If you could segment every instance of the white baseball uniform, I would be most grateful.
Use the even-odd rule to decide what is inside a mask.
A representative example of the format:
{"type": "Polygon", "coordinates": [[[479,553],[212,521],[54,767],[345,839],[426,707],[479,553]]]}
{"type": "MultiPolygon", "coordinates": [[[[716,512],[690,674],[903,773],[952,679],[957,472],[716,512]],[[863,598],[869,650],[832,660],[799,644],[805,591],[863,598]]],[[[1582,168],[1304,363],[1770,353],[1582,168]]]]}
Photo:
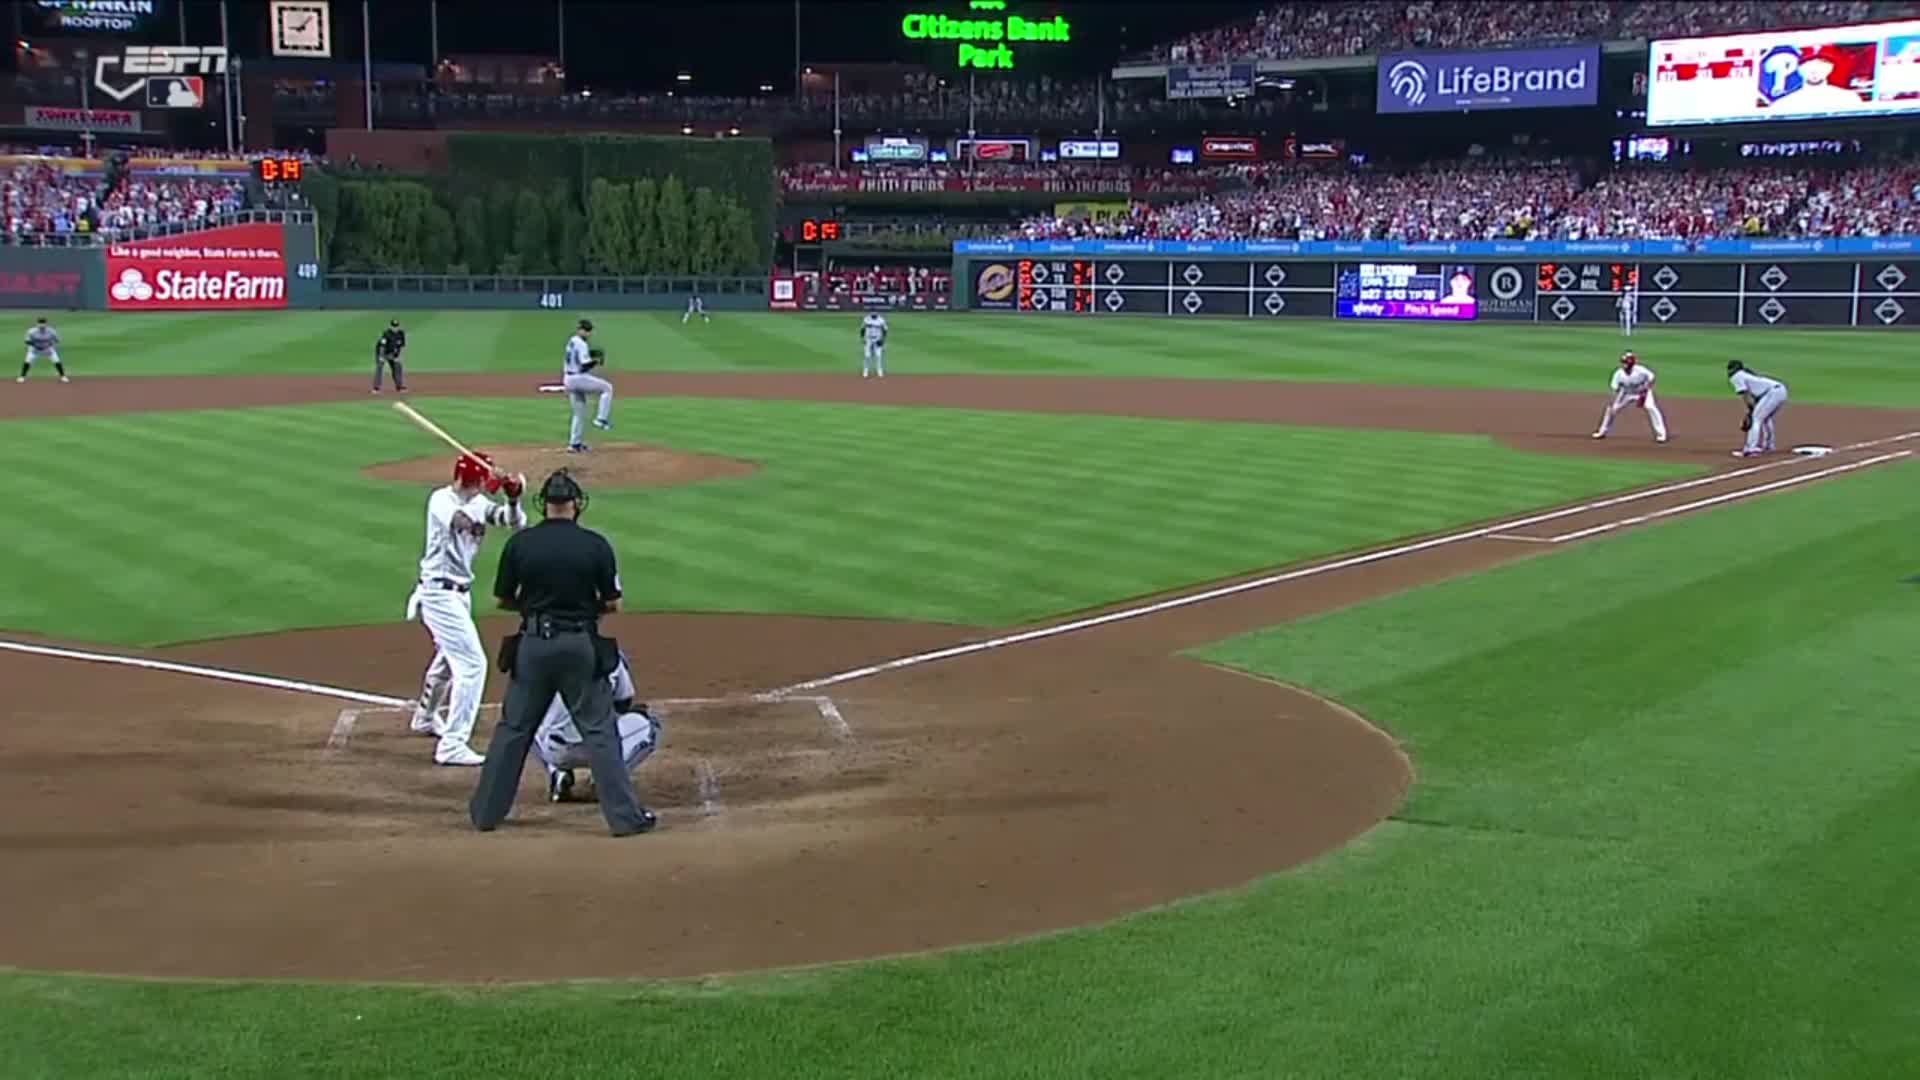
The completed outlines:
{"type": "Polygon", "coordinates": [[[1620,325],[1624,335],[1630,337],[1637,322],[1638,290],[1636,286],[1629,286],[1622,291],[1617,303],[1620,325]]]}
{"type": "Polygon", "coordinates": [[[711,321],[705,309],[703,298],[697,293],[689,297],[687,309],[683,315],[682,322],[684,326],[693,316],[698,315],[705,322],[711,321]]]}
{"type": "Polygon", "coordinates": [[[589,373],[593,367],[588,339],[576,332],[566,343],[563,371],[563,386],[569,398],[572,414],[568,447],[583,446],[588,397],[598,394],[598,410],[595,423],[603,428],[610,425],[614,392],[610,382],[589,373]]]}
{"type": "MultiPolygon", "coordinates": [[[[550,781],[560,772],[589,767],[583,736],[573,720],[562,697],[556,694],[535,735],[531,748],[547,769],[550,781]]],[[[657,721],[646,712],[635,709],[617,716],[623,762],[629,770],[637,769],[656,749],[660,733],[657,721]]],[[[627,660],[623,657],[610,677],[613,702],[630,704],[636,693],[627,660]]]]}
{"type": "Polygon", "coordinates": [[[884,349],[888,328],[885,318],[879,314],[869,313],[862,319],[861,332],[863,347],[863,377],[873,376],[884,377],[884,349]]]}
{"type": "Polygon", "coordinates": [[[1657,441],[1667,441],[1667,428],[1653,392],[1655,373],[1644,364],[1636,363],[1631,368],[1619,367],[1614,371],[1611,382],[1613,397],[1606,409],[1596,433],[1597,437],[1606,437],[1617,412],[1635,406],[1643,407],[1657,441]]]}
{"type": "Polygon", "coordinates": [[[1775,449],[1775,417],[1788,399],[1787,386],[1783,382],[1742,368],[1730,374],[1730,382],[1734,390],[1752,403],[1752,420],[1742,453],[1755,454],[1775,449]]]}
{"type": "Polygon", "coordinates": [[[514,503],[502,503],[477,493],[464,499],[452,484],[435,490],[427,501],[425,549],[419,564],[419,577],[407,603],[406,619],[423,621],[437,648],[426,672],[413,720],[414,731],[439,735],[433,759],[440,764],[474,763],[479,756],[469,745],[485,686],[487,661],[473,618],[471,595],[474,561],[488,526],[522,527],[528,522],[523,508],[514,503]],[[450,688],[451,695],[444,724],[434,725],[432,715],[441,694],[450,688]]]}

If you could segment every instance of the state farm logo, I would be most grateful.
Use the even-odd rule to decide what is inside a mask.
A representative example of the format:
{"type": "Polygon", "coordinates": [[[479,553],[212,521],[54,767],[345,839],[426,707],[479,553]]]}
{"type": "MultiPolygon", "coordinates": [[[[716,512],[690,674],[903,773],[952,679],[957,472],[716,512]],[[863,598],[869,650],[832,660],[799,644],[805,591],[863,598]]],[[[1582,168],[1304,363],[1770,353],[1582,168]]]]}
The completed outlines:
{"type": "Polygon", "coordinates": [[[154,294],[154,289],[144,278],[140,270],[128,267],[111,287],[110,292],[113,298],[122,302],[135,301],[145,301],[151,299],[154,294]]]}
{"type": "Polygon", "coordinates": [[[285,276],[247,274],[230,268],[224,272],[159,270],[150,284],[140,269],[126,268],[110,289],[111,298],[126,305],[150,302],[244,302],[283,301],[285,297],[285,276]]]}

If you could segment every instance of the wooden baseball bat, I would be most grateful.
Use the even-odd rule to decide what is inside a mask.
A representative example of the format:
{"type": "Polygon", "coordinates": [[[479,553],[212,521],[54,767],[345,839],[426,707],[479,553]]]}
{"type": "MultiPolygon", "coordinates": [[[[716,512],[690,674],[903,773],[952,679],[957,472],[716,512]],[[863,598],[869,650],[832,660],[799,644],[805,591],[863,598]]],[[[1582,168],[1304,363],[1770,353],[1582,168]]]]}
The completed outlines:
{"type": "Polygon", "coordinates": [[[444,442],[463,456],[487,465],[496,475],[506,475],[497,468],[463,445],[443,429],[405,402],[395,401],[393,407],[421,428],[444,442]]]}

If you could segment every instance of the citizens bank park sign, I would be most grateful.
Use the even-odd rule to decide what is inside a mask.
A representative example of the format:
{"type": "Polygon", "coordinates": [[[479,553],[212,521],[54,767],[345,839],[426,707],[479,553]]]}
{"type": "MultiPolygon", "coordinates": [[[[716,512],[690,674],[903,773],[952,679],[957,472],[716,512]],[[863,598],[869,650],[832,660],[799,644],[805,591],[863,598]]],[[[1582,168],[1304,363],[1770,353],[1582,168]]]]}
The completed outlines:
{"type": "Polygon", "coordinates": [[[1008,13],[1006,0],[970,0],[967,15],[956,17],[938,13],[910,13],[901,18],[900,37],[913,44],[954,44],[955,65],[962,68],[988,70],[1015,70],[1020,53],[1015,47],[1061,45],[1071,43],[1072,25],[1061,15],[1044,16],[1036,12],[1008,13]]]}
{"type": "Polygon", "coordinates": [[[107,308],[114,311],[170,310],[271,309],[287,307],[287,268],[283,228],[277,224],[250,224],[220,227],[182,236],[109,244],[106,254],[107,308]]]}

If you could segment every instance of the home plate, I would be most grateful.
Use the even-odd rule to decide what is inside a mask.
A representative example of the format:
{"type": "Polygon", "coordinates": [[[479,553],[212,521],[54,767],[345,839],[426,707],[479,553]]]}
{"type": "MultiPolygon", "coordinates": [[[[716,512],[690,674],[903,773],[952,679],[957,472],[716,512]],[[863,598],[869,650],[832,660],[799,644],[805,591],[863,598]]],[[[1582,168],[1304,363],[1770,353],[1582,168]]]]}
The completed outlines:
{"type": "Polygon", "coordinates": [[[1833,447],[1818,445],[1794,446],[1791,451],[1798,456],[1818,457],[1827,455],[1833,452],[1833,447]]]}

